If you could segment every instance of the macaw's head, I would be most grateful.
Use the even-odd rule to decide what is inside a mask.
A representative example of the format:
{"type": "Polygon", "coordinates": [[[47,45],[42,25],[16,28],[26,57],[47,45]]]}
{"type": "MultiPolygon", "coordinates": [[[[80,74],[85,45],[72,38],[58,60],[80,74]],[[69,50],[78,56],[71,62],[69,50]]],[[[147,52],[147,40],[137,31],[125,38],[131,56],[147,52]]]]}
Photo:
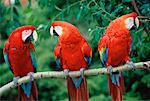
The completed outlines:
{"type": "Polygon", "coordinates": [[[65,42],[70,43],[71,41],[71,43],[79,41],[79,37],[77,36],[80,36],[80,32],[79,32],[78,28],[71,24],[67,22],[61,21],[54,21],[51,26],[50,31],[51,36],[57,36],[62,43],[64,42],[67,43],[65,42]]]}
{"type": "Polygon", "coordinates": [[[138,29],[139,25],[138,15],[134,12],[127,14],[120,17],[119,20],[120,18],[120,24],[122,20],[123,22],[123,23],[128,30],[129,30],[136,27],[137,27],[138,29]]]}
{"type": "Polygon", "coordinates": [[[13,39],[15,41],[16,39],[16,41],[21,39],[21,42],[26,43],[28,43],[32,41],[36,42],[38,38],[38,36],[34,26],[29,25],[27,26],[22,26],[14,30],[10,36],[10,39],[13,39]]]}

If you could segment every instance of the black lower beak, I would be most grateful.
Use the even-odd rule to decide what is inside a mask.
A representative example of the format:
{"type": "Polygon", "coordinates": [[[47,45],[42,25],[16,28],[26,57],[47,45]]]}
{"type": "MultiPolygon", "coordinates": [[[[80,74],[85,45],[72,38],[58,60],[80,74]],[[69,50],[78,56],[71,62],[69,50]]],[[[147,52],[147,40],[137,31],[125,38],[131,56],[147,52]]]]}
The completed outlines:
{"type": "Polygon", "coordinates": [[[27,38],[25,41],[25,42],[29,42],[34,40],[33,37],[33,33],[28,37],[27,38]]]}
{"type": "Polygon", "coordinates": [[[53,32],[55,36],[59,36],[55,30],[53,30],[53,32]]]}
{"type": "Polygon", "coordinates": [[[136,29],[136,28],[135,24],[131,29],[132,30],[136,29]]]}

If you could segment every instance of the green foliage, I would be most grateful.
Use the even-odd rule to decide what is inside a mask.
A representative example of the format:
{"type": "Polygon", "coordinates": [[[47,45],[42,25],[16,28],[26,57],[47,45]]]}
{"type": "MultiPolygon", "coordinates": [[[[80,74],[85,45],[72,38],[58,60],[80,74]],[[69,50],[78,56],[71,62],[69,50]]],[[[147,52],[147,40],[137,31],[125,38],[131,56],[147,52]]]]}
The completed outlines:
{"type": "MultiPolygon", "coordinates": [[[[134,11],[134,9],[131,4],[131,0],[80,0],[82,1],[74,0],[37,0],[33,3],[29,0],[28,6],[21,6],[19,0],[15,0],[17,1],[14,5],[6,6],[0,1],[0,41],[3,41],[0,44],[0,48],[3,48],[4,43],[8,37],[8,36],[13,30],[19,26],[24,25],[33,25],[37,27],[42,27],[38,31],[39,37],[39,41],[35,44],[38,66],[37,71],[46,71],[55,70],[54,66],[50,63],[54,61],[53,49],[57,42],[57,38],[51,38],[49,34],[49,28],[52,21],[57,20],[62,20],[67,21],[73,24],[78,27],[83,36],[87,39],[91,46],[93,50],[93,59],[92,63],[89,68],[96,68],[101,67],[97,51],[97,46],[99,38],[102,36],[110,22],[111,21],[120,16],[134,11]]],[[[137,6],[141,15],[149,17],[145,19],[140,19],[142,22],[139,29],[132,30],[131,34],[133,39],[132,51],[131,52],[131,57],[134,62],[147,61],[150,59],[150,31],[149,33],[150,28],[149,24],[150,12],[150,0],[136,0],[137,6]]],[[[124,99],[129,101],[140,100],[150,100],[149,90],[150,88],[150,82],[149,77],[150,79],[149,71],[127,71],[124,72],[125,80],[126,91],[124,99]]],[[[39,100],[43,100],[45,101],[50,100],[54,101],[59,100],[64,100],[64,101],[68,100],[66,85],[66,81],[61,79],[55,79],[47,78],[45,79],[37,80],[39,95],[39,100]]],[[[102,100],[106,101],[110,101],[111,97],[110,97],[107,85],[107,75],[101,75],[97,76],[88,77],[89,92],[89,96],[91,101],[98,101],[102,100]]],[[[6,64],[0,65],[0,87],[12,80],[13,76],[6,64]]],[[[12,99],[16,99],[17,93],[17,89],[13,89],[7,92],[1,97],[4,100],[12,99]]]]}

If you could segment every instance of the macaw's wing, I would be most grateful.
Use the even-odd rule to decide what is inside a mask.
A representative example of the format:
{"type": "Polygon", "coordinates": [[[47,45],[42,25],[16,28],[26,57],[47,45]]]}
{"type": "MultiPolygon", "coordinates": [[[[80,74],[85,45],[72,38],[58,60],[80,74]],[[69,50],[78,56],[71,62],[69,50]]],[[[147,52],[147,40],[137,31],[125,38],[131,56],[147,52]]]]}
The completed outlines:
{"type": "Polygon", "coordinates": [[[101,62],[103,66],[106,66],[106,62],[108,57],[108,48],[104,47],[102,48],[101,48],[100,52],[99,50],[100,58],[101,62]]]}
{"type": "Polygon", "coordinates": [[[37,66],[38,67],[36,59],[35,52],[34,51],[30,51],[30,55],[32,62],[33,67],[34,67],[36,73],[37,66]]]}
{"type": "Polygon", "coordinates": [[[90,46],[85,39],[83,39],[82,46],[81,48],[84,55],[84,58],[88,65],[89,64],[91,63],[92,55],[92,50],[90,46]]]}
{"type": "Polygon", "coordinates": [[[29,49],[30,47],[30,55],[32,62],[32,64],[34,68],[35,72],[36,72],[37,67],[38,67],[36,59],[35,48],[34,50],[34,46],[31,42],[29,49]]]}
{"type": "Polygon", "coordinates": [[[4,53],[3,51],[4,55],[4,59],[5,61],[12,73],[14,73],[12,69],[11,70],[11,65],[10,65],[8,52],[9,50],[9,42],[7,41],[4,46],[4,53]]]}
{"type": "Polygon", "coordinates": [[[108,50],[107,46],[109,38],[106,36],[102,36],[100,40],[99,39],[98,49],[100,57],[100,60],[103,66],[106,66],[106,64],[108,56],[108,50]]]}
{"type": "Polygon", "coordinates": [[[4,53],[4,59],[9,68],[14,75],[13,69],[12,71],[10,63],[9,61],[8,54],[4,53]]]}
{"type": "Polygon", "coordinates": [[[61,45],[59,43],[55,46],[54,50],[54,54],[57,66],[57,69],[60,70],[61,68],[60,55],[61,45]]]}

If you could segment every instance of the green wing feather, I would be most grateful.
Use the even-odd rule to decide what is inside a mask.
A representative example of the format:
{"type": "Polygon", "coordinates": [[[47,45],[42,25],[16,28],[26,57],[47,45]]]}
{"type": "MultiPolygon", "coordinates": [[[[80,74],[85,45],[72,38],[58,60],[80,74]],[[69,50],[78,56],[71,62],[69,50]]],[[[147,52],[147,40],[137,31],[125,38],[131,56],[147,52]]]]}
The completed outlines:
{"type": "Polygon", "coordinates": [[[13,69],[12,71],[9,61],[8,54],[4,52],[4,59],[6,63],[13,74],[13,69]]]}
{"type": "Polygon", "coordinates": [[[35,52],[34,51],[30,51],[30,54],[33,66],[36,71],[37,66],[38,67],[36,59],[35,52]]]}

